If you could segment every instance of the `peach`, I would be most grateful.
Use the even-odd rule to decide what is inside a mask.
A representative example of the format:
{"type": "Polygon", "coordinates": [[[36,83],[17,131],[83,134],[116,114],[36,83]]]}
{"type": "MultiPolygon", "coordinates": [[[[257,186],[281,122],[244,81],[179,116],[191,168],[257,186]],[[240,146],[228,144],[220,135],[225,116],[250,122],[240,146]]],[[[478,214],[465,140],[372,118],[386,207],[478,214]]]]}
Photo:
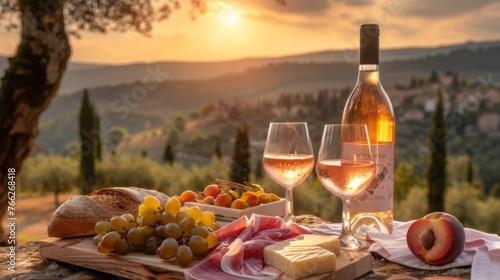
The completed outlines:
{"type": "Polygon", "coordinates": [[[203,192],[205,196],[206,197],[210,196],[214,198],[216,198],[221,192],[221,190],[217,184],[211,184],[205,187],[203,192]]]}
{"type": "Polygon", "coordinates": [[[435,212],[427,215],[423,218],[417,220],[412,223],[409,228],[406,237],[407,243],[410,250],[413,254],[425,262],[432,265],[441,265],[452,262],[462,253],[465,245],[465,231],[463,226],[459,220],[451,214],[440,212],[435,212]]]}
{"type": "Polygon", "coordinates": [[[232,202],[231,207],[231,208],[238,209],[244,209],[249,207],[249,205],[246,200],[240,199],[236,199],[232,202]]]}
{"type": "Polygon", "coordinates": [[[227,193],[221,193],[215,198],[214,203],[215,206],[227,207],[231,207],[233,200],[229,194],[227,193]]]}
{"type": "Polygon", "coordinates": [[[259,201],[259,197],[253,192],[251,192],[247,191],[241,195],[241,199],[246,202],[247,202],[248,206],[254,206],[258,205],[259,201]]]}

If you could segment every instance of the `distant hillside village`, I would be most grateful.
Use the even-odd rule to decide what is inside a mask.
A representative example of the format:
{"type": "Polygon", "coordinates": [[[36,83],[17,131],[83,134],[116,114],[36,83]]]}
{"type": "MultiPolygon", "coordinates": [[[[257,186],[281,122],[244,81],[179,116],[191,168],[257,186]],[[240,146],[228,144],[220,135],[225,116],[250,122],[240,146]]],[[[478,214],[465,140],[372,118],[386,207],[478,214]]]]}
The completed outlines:
{"type": "Polygon", "coordinates": [[[421,121],[434,112],[436,104],[436,92],[441,91],[443,95],[445,113],[452,117],[459,114],[463,118],[462,123],[458,123],[458,120],[449,119],[452,126],[458,127],[462,127],[462,131],[459,130],[459,135],[470,138],[476,137],[480,133],[486,133],[493,137],[500,137],[500,91],[487,85],[479,83],[472,84],[468,84],[464,77],[454,74],[449,74],[433,80],[431,75],[430,82],[418,87],[413,83],[407,88],[403,88],[396,86],[390,89],[390,95],[393,100],[394,106],[398,108],[401,113],[398,120],[402,122],[407,121],[421,121]],[[476,121],[468,121],[464,118],[471,118],[476,121]]]}
{"type": "MultiPolygon", "coordinates": [[[[247,120],[252,127],[258,119],[263,119],[263,124],[277,116],[285,116],[292,119],[304,119],[316,123],[323,123],[328,120],[340,121],[341,112],[350,91],[347,87],[343,89],[323,89],[315,92],[293,93],[283,93],[275,100],[266,99],[255,101],[237,102],[227,103],[222,100],[205,104],[197,110],[178,115],[173,121],[161,127],[150,128],[128,137],[123,137],[123,141],[113,143],[112,148],[119,152],[138,152],[143,149],[149,149],[158,146],[163,146],[168,139],[173,127],[176,134],[180,131],[188,136],[180,134],[173,137],[176,144],[190,142],[189,138],[197,134],[192,131],[199,130],[203,131],[202,126],[211,127],[217,122],[221,122],[247,120]],[[260,118],[251,118],[257,114],[260,118]]],[[[482,133],[492,137],[500,137],[500,92],[497,88],[478,82],[472,83],[457,74],[445,73],[440,76],[434,71],[426,78],[412,78],[407,85],[395,84],[389,84],[384,86],[392,101],[397,117],[398,123],[427,123],[435,109],[437,100],[437,92],[441,91],[443,95],[445,112],[448,117],[448,128],[461,137],[473,138],[482,133]]],[[[261,147],[261,141],[253,143],[261,147]]],[[[211,133],[216,134],[217,130],[211,133]]]]}

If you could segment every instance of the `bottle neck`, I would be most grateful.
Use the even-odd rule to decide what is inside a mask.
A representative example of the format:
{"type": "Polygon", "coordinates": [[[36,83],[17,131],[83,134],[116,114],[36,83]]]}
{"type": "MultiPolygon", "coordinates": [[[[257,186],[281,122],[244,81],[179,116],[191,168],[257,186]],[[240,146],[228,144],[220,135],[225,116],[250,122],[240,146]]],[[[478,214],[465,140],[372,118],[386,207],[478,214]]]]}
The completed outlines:
{"type": "Polygon", "coordinates": [[[373,85],[379,85],[379,67],[378,69],[379,61],[379,42],[380,30],[378,24],[363,24],[360,29],[360,44],[359,63],[359,67],[358,84],[373,85]]]}
{"type": "Polygon", "coordinates": [[[380,85],[379,66],[378,64],[360,64],[359,67],[358,79],[357,83],[359,84],[368,85],[380,85]]]}

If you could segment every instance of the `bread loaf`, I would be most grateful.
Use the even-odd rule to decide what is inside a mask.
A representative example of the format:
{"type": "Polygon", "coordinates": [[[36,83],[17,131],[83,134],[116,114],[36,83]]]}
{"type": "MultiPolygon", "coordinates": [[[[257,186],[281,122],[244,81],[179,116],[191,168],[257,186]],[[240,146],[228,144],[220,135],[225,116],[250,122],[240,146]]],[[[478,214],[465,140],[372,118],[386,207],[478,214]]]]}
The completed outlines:
{"type": "Polygon", "coordinates": [[[151,195],[158,198],[162,207],[169,200],[168,196],[158,191],[132,187],[111,187],[98,190],[88,195],[78,195],[71,198],[58,207],[54,213],[48,225],[47,229],[49,237],[71,237],[90,236],[96,234],[94,228],[96,223],[104,220],[109,221],[111,217],[127,213],[132,213],[135,217],[138,213],[138,208],[146,196],[151,195]]]}

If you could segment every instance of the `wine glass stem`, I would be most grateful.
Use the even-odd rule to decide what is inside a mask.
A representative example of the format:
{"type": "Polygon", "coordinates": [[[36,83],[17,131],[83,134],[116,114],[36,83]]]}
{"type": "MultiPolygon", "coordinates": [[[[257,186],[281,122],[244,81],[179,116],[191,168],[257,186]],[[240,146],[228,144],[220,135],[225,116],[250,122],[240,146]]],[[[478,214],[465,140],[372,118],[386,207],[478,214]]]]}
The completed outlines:
{"type": "Polygon", "coordinates": [[[365,241],[356,239],[351,231],[350,218],[349,208],[350,204],[350,199],[342,199],[343,207],[342,231],[339,238],[341,244],[341,248],[347,250],[358,250],[368,247],[368,243],[365,241]]]}
{"type": "Polygon", "coordinates": [[[287,223],[293,222],[294,220],[293,198],[292,190],[293,189],[286,189],[285,204],[285,210],[284,221],[287,223]]]}
{"type": "Polygon", "coordinates": [[[350,215],[349,209],[350,203],[350,199],[343,199],[342,204],[343,204],[342,223],[342,235],[351,235],[350,215]]]}

